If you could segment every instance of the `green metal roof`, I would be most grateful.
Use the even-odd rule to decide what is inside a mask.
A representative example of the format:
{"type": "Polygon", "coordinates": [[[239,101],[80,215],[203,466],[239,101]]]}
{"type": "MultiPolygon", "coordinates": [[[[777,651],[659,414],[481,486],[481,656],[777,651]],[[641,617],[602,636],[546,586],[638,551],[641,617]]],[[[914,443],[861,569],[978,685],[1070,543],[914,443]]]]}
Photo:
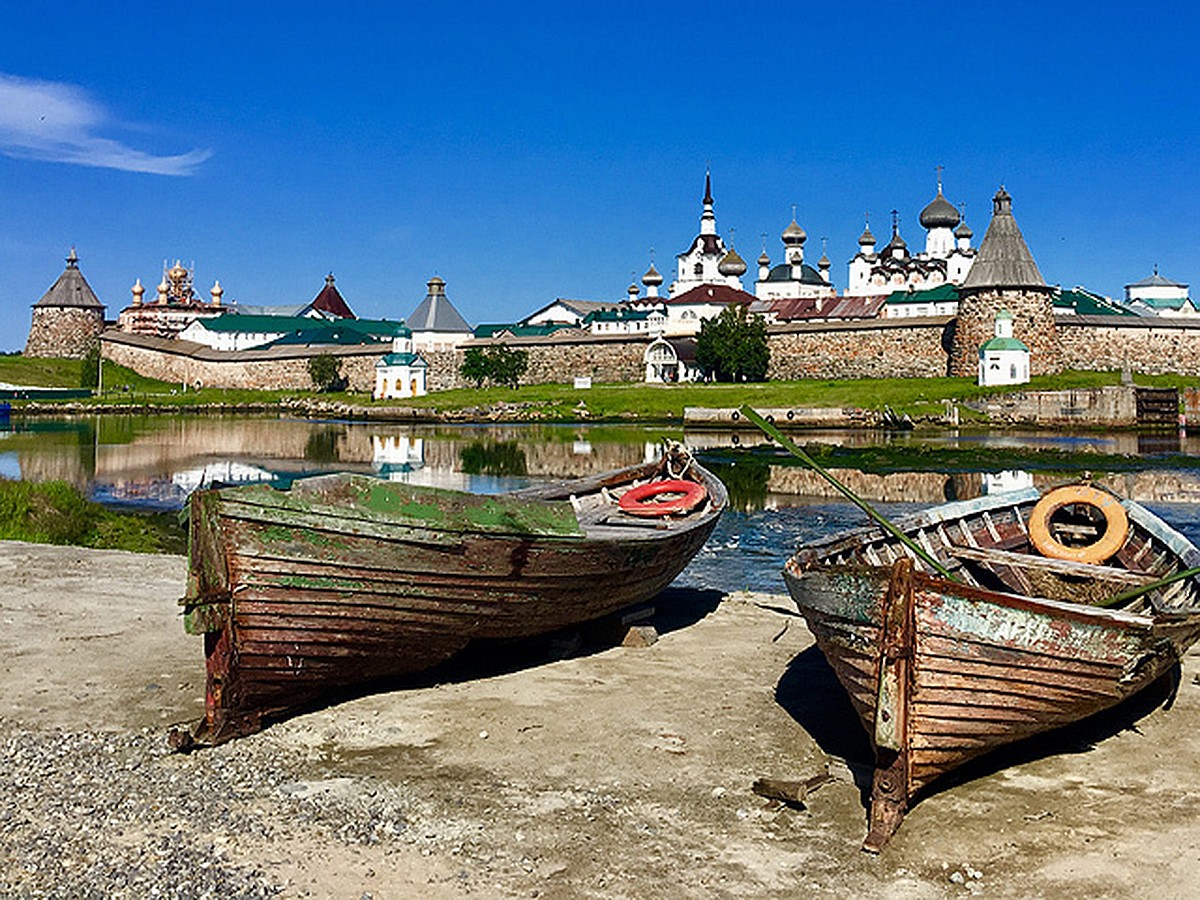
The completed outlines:
{"type": "Polygon", "coordinates": [[[935,303],[958,302],[959,296],[956,286],[947,282],[934,288],[921,291],[895,291],[884,300],[887,305],[927,303],[935,303]]]}
{"type": "Polygon", "coordinates": [[[214,318],[199,320],[208,331],[221,331],[225,334],[280,335],[284,334],[297,335],[315,332],[336,331],[344,334],[375,338],[412,337],[414,331],[402,322],[391,322],[387,319],[328,319],[303,316],[246,316],[240,313],[228,312],[214,318]]]}
{"type": "Polygon", "coordinates": [[[1005,337],[994,337],[982,345],[980,349],[981,356],[987,351],[1020,351],[1029,352],[1028,346],[1018,339],[1005,337]]]}
{"type": "Polygon", "coordinates": [[[389,353],[382,357],[376,364],[377,367],[394,366],[427,367],[427,363],[419,354],[413,353],[389,353]]]}
{"type": "Polygon", "coordinates": [[[650,314],[648,311],[642,311],[626,309],[606,309],[590,312],[583,320],[584,325],[597,321],[643,321],[649,318],[650,314]]]}
{"type": "Polygon", "coordinates": [[[505,331],[515,337],[531,336],[536,337],[547,336],[563,329],[575,329],[576,325],[561,323],[550,323],[534,325],[502,324],[482,324],[476,327],[472,335],[477,338],[490,338],[505,331]]]}
{"type": "Polygon", "coordinates": [[[1107,298],[1080,287],[1069,290],[1061,291],[1053,298],[1053,305],[1060,309],[1074,309],[1078,315],[1088,315],[1137,316],[1137,313],[1107,298]]]}

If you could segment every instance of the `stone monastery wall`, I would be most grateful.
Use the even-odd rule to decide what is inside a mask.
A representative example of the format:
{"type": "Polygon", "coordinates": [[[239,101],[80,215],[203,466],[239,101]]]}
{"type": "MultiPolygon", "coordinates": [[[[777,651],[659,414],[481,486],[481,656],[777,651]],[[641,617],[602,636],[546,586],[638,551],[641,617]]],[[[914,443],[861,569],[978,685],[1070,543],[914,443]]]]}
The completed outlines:
{"type": "Polygon", "coordinates": [[[1081,316],[1077,317],[1059,317],[1058,332],[1064,368],[1086,370],[1118,370],[1127,365],[1134,373],[1151,374],[1173,373],[1190,376],[1200,375],[1200,323],[1187,319],[1169,319],[1157,317],[1119,318],[1103,316],[1081,316]]]}
{"type": "Polygon", "coordinates": [[[767,334],[771,360],[767,377],[772,380],[883,378],[888,377],[939,377],[947,374],[947,330],[954,319],[947,317],[925,319],[879,320],[863,323],[845,323],[776,327],[767,334]]]}
{"type": "Polygon", "coordinates": [[[181,384],[241,389],[281,390],[310,388],[312,384],[308,369],[309,359],[324,353],[341,359],[341,374],[347,378],[349,390],[372,392],[374,388],[375,366],[384,351],[377,347],[369,350],[359,347],[294,348],[285,350],[221,352],[195,343],[147,336],[132,335],[109,331],[102,336],[102,354],[105,359],[131,368],[144,376],[181,384]]]}
{"type": "MultiPolygon", "coordinates": [[[[768,334],[771,357],[768,379],[778,380],[945,376],[948,370],[955,320],[949,317],[776,326],[768,334]]],[[[103,356],[148,376],[171,382],[252,389],[293,389],[309,386],[308,359],[323,352],[339,357],[351,390],[372,391],[379,347],[300,348],[224,353],[196,344],[109,331],[103,337],[103,356]]],[[[1062,367],[1081,370],[1117,370],[1127,365],[1134,373],[1157,374],[1170,372],[1200,376],[1200,323],[1181,319],[1061,317],[1056,321],[1062,367]]],[[[431,392],[469,386],[458,374],[466,348],[500,343],[529,352],[529,367],[522,383],[570,383],[576,376],[589,376],[596,382],[641,382],[644,376],[643,357],[649,338],[612,336],[566,339],[549,337],[473,341],[454,351],[425,352],[428,388],[431,392]]]]}

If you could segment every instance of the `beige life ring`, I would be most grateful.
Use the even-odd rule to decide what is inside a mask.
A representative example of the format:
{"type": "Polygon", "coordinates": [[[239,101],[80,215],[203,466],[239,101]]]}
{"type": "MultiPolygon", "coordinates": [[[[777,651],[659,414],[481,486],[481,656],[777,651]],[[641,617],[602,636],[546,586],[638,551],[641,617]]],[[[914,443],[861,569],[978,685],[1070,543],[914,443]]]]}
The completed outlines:
{"type": "Polygon", "coordinates": [[[1045,557],[1100,565],[1115,554],[1123,545],[1129,533],[1128,515],[1116,497],[1091,485],[1069,485],[1052,490],[1040,498],[1031,513],[1028,525],[1030,539],[1036,549],[1045,557]],[[1050,527],[1050,519],[1059,509],[1074,504],[1083,504],[1095,508],[1105,519],[1105,529],[1099,540],[1087,545],[1068,546],[1053,536],[1050,527]]]}

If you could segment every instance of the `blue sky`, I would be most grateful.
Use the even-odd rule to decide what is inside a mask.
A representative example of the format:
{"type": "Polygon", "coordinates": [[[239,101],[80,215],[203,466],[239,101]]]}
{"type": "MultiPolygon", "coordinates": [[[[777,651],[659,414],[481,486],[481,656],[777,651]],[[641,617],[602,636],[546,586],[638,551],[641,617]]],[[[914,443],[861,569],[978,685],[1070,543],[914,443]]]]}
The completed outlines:
{"type": "Polygon", "coordinates": [[[1014,212],[1047,282],[1088,287],[1114,296],[1152,270],[1200,287],[1200,137],[1197,12],[1188,4],[1041,3],[733,4],[708,3],[369,3],[41,4],[0,0],[0,313],[7,319],[0,350],[23,347],[31,307],[60,273],[67,250],[76,245],[84,273],[113,318],[127,304],[135,277],[153,291],[165,260],[194,263],[198,290],[220,278],[226,298],[254,304],[309,301],[330,271],[359,316],[402,318],[415,308],[434,273],[471,324],[513,320],[559,297],[617,301],[653,258],[667,280],[698,227],[705,166],[711,166],[718,228],[751,263],[765,246],[776,261],[794,203],[814,260],[825,236],[839,290],[868,210],[876,236],[886,237],[893,207],[911,248],[924,246],[916,215],[935,193],[935,166],[944,165],[945,192],[982,239],[996,188],[1003,182],[1014,198],[1014,212]]]}

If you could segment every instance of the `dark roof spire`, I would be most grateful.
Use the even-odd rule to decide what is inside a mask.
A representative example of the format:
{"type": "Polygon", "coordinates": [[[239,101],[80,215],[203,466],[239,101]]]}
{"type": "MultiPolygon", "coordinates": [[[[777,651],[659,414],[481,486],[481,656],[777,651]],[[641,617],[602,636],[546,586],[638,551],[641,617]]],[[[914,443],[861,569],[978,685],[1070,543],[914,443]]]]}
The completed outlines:
{"type": "Polygon", "coordinates": [[[1012,214],[1012,198],[1002,185],[993,198],[994,212],[984,237],[978,248],[976,259],[962,285],[964,289],[991,287],[1046,287],[1045,282],[1012,214]]]}
{"type": "Polygon", "coordinates": [[[712,205],[714,201],[713,200],[711,186],[711,176],[709,171],[706,167],[705,190],[705,194],[702,202],[706,205],[712,205]]]}

